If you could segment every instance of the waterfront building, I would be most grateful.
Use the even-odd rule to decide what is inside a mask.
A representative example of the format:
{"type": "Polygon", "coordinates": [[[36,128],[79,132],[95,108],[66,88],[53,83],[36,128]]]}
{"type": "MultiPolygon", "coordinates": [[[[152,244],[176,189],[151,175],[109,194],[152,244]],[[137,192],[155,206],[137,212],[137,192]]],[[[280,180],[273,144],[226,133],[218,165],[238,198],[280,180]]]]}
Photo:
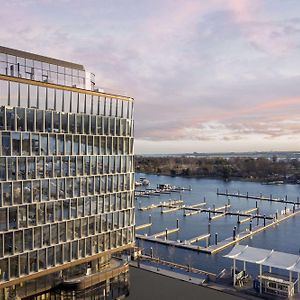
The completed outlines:
{"type": "Polygon", "coordinates": [[[113,299],[128,294],[128,264],[113,257],[132,247],[134,240],[134,194],[133,151],[133,98],[104,92],[96,88],[93,74],[86,72],[85,68],[81,65],[3,47],[0,48],[0,300],[15,299],[113,299]]]}

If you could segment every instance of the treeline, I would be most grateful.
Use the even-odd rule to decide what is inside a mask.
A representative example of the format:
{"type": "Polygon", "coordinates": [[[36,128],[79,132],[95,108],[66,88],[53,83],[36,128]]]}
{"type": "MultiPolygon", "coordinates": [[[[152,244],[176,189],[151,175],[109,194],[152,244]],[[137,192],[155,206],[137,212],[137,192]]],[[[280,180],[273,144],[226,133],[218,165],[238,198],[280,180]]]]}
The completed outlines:
{"type": "Polygon", "coordinates": [[[150,173],[175,176],[205,177],[216,178],[222,178],[226,180],[237,178],[243,179],[269,182],[276,181],[281,181],[293,183],[300,183],[300,161],[295,159],[285,160],[278,160],[275,156],[271,159],[265,158],[247,158],[243,157],[223,158],[210,158],[188,157],[153,157],[135,156],[135,168],[136,172],[150,173]]]}

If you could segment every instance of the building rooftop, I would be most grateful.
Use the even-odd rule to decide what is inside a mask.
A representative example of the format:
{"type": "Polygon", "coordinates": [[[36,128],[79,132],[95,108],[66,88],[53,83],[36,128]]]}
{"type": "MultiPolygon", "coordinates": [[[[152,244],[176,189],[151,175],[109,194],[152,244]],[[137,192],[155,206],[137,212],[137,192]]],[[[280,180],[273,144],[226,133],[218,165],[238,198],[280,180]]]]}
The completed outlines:
{"type": "Polygon", "coordinates": [[[30,52],[23,51],[5,47],[1,46],[0,47],[0,53],[3,53],[19,57],[24,57],[22,58],[36,60],[47,63],[57,65],[68,68],[77,69],[82,71],[86,71],[83,65],[70,62],[49,57],[35,54],[30,52]]]}

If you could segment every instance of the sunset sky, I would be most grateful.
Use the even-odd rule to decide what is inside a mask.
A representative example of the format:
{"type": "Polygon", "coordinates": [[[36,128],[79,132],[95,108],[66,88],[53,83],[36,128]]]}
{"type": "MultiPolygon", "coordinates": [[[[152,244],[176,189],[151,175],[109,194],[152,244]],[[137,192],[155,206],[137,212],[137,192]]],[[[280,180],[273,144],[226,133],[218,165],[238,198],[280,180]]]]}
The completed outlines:
{"type": "Polygon", "coordinates": [[[0,45],[81,63],[90,71],[96,74],[96,84],[108,90],[126,94],[135,98],[135,153],[219,152],[223,151],[300,150],[300,0],[121,0],[19,0],[0,0],[0,45]]]}

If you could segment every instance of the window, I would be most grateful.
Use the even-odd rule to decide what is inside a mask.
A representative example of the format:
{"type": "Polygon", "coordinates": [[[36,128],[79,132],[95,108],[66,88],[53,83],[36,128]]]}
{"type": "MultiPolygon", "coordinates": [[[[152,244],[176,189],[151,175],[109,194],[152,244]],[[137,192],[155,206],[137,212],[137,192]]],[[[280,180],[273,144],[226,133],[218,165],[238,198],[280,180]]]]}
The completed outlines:
{"type": "Polygon", "coordinates": [[[21,182],[14,182],[13,185],[13,190],[14,204],[21,204],[22,202],[22,189],[21,182]]]}
{"type": "Polygon", "coordinates": [[[54,158],[50,157],[46,157],[46,166],[45,164],[46,172],[46,177],[53,177],[53,163],[52,159],[54,158]]]}
{"type": "Polygon", "coordinates": [[[53,112],[53,131],[57,133],[58,132],[60,132],[60,113],[56,112],[53,112]]]}
{"type": "Polygon", "coordinates": [[[28,133],[22,133],[22,155],[28,156],[29,154],[30,156],[30,134],[28,133]]]}
{"type": "Polygon", "coordinates": [[[80,146],[81,153],[82,155],[86,155],[87,154],[86,151],[86,145],[87,147],[86,142],[86,137],[88,136],[81,136],[81,148],[80,146]]]}
{"type": "Polygon", "coordinates": [[[29,157],[28,159],[27,157],[27,165],[28,169],[27,174],[28,178],[31,179],[35,178],[35,159],[33,157],[29,157]]]}
{"type": "Polygon", "coordinates": [[[45,131],[50,132],[52,132],[52,112],[46,111],[45,116],[45,131]]]}
{"type": "Polygon", "coordinates": [[[70,133],[76,133],[75,128],[76,130],[75,124],[75,120],[76,116],[77,115],[71,114],[69,116],[69,129],[70,133]]]}
{"type": "Polygon", "coordinates": [[[37,178],[42,178],[46,177],[44,175],[44,170],[45,172],[44,167],[45,169],[44,158],[42,157],[38,157],[37,160],[37,178]]]}
{"type": "Polygon", "coordinates": [[[6,156],[10,156],[11,154],[11,150],[10,137],[10,133],[7,133],[3,132],[2,135],[2,154],[6,156]]]}
{"type": "Polygon", "coordinates": [[[48,155],[48,135],[46,134],[42,134],[41,137],[41,155],[48,155]]]}
{"type": "Polygon", "coordinates": [[[44,112],[40,110],[37,110],[36,113],[36,130],[42,132],[44,131],[44,112]]]}
{"type": "Polygon", "coordinates": [[[2,105],[8,104],[8,85],[9,87],[8,83],[10,82],[6,81],[0,80],[0,101],[1,105],[2,105]]]}
{"type": "Polygon", "coordinates": [[[77,113],[78,109],[77,105],[78,101],[78,93],[74,92],[72,92],[72,105],[71,110],[73,113],[77,113]]]}
{"type": "Polygon", "coordinates": [[[9,82],[10,88],[10,106],[14,107],[19,106],[19,84],[14,82],[9,82]]]}
{"type": "Polygon", "coordinates": [[[68,132],[68,114],[64,113],[61,114],[62,131],[63,132],[68,132]]]}
{"type": "Polygon", "coordinates": [[[42,183],[42,201],[48,201],[49,199],[49,181],[47,180],[43,180],[42,183]]]}
{"type": "MultiPolygon", "coordinates": [[[[56,111],[62,111],[63,109],[63,91],[61,90],[56,89],[55,91],[56,95],[56,111]]],[[[62,84],[63,84],[63,82],[59,83],[62,84]]]]}
{"type": "Polygon", "coordinates": [[[7,255],[12,255],[13,253],[13,233],[11,232],[9,233],[4,234],[4,254],[7,255]]]}
{"type": "Polygon", "coordinates": [[[23,108],[18,108],[16,109],[17,113],[17,129],[23,131],[25,131],[25,109],[23,108]]]}
{"type": "Polygon", "coordinates": [[[20,228],[25,227],[27,227],[27,207],[25,206],[19,206],[19,217],[18,222],[19,220],[19,226],[20,228]]]}
{"type": "Polygon", "coordinates": [[[47,222],[54,222],[54,206],[53,202],[49,202],[48,204],[47,202],[47,212],[46,214],[47,218],[47,222]]]}
{"type": "Polygon", "coordinates": [[[67,112],[71,112],[71,108],[70,105],[71,101],[70,96],[71,98],[71,93],[68,91],[63,91],[64,95],[63,93],[63,103],[64,111],[67,112]]]}
{"type": "Polygon", "coordinates": [[[29,86],[29,90],[30,96],[29,94],[30,100],[30,107],[33,108],[37,108],[37,88],[39,87],[31,85],[29,86]]]}
{"type": "Polygon", "coordinates": [[[18,158],[18,179],[26,179],[26,158],[22,157],[18,158]]]}
{"type": "Polygon", "coordinates": [[[70,157],[70,176],[76,176],[76,157],[70,157]]]}
{"type": "Polygon", "coordinates": [[[58,134],[58,140],[57,138],[58,146],[58,155],[64,155],[64,135],[60,134],[59,136],[58,134]]]}
{"type": "Polygon", "coordinates": [[[35,204],[31,204],[30,206],[29,204],[29,210],[28,221],[30,226],[32,226],[36,225],[36,206],[35,204]]]}
{"type": "Polygon", "coordinates": [[[72,137],[71,135],[67,135],[65,136],[66,140],[66,155],[71,155],[72,153],[72,137]]]}
{"type": "Polygon", "coordinates": [[[16,231],[15,234],[15,253],[19,253],[23,252],[23,235],[22,231],[16,231]]]}
{"type": "Polygon", "coordinates": [[[43,109],[41,110],[45,110],[46,108],[46,88],[44,87],[39,87],[38,92],[39,90],[39,96],[38,101],[39,99],[39,104],[38,108],[43,109]]]}
{"type": "Polygon", "coordinates": [[[77,133],[83,133],[82,126],[83,128],[82,124],[83,126],[82,121],[82,117],[81,115],[77,115],[77,120],[76,118],[77,124],[77,133]]]}
{"type": "Polygon", "coordinates": [[[11,204],[12,196],[12,184],[10,183],[4,183],[2,184],[3,194],[3,201],[4,205],[11,205],[12,203],[11,204]]]}
{"type": "Polygon", "coordinates": [[[64,200],[63,203],[63,219],[66,220],[70,218],[69,207],[69,202],[70,204],[69,200],[64,200]]]}
{"type": "Polygon", "coordinates": [[[57,151],[56,142],[56,135],[54,134],[50,134],[49,137],[49,151],[50,153],[48,154],[52,155],[56,155],[57,151]]]}
{"type": "Polygon", "coordinates": [[[15,157],[11,158],[13,157],[8,157],[7,160],[7,178],[10,180],[16,180],[17,178],[16,173],[17,175],[16,170],[16,159],[15,157]]]}
{"type": "Polygon", "coordinates": [[[30,252],[29,255],[30,259],[29,257],[30,265],[29,263],[30,271],[31,272],[36,272],[37,270],[37,251],[33,251],[35,252],[30,252]]]}
{"type": "Polygon", "coordinates": [[[24,236],[25,246],[25,250],[31,250],[33,247],[33,230],[31,229],[27,229],[25,230],[24,231],[24,236]]]}
{"type": "Polygon", "coordinates": [[[33,195],[33,202],[39,202],[40,200],[40,181],[33,181],[32,185],[33,195]]]}
{"type": "Polygon", "coordinates": [[[6,110],[6,114],[7,130],[9,130],[14,131],[15,129],[15,113],[14,109],[7,108],[6,110]]]}
{"type": "Polygon", "coordinates": [[[60,199],[65,198],[65,179],[59,179],[58,182],[58,191],[59,195],[58,195],[60,199]]]}
{"type": "MultiPolygon", "coordinates": [[[[47,97],[48,95],[47,99],[48,105],[47,109],[49,109],[54,110],[55,108],[55,101],[54,97],[55,93],[54,94],[54,89],[48,88],[47,91],[47,97]]],[[[57,79],[54,81],[57,82],[57,79]]]]}
{"type": "Polygon", "coordinates": [[[23,181],[23,195],[24,203],[30,203],[31,201],[31,194],[32,190],[31,185],[31,181],[23,181]]]}
{"type": "Polygon", "coordinates": [[[7,230],[7,209],[5,208],[0,208],[0,230],[3,231],[7,230]]]}
{"type": "Polygon", "coordinates": [[[17,132],[14,132],[11,134],[12,138],[12,150],[13,150],[12,154],[15,156],[19,156],[21,153],[21,134],[17,132]]]}
{"type": "Polygon", "coordinates": [[[50,244],[50,225],[45,225],[47,226],[43,226],[43,245],[45,246],[49,246],[50,244]]]}
{"type": "Polygon", "coordinates": [[[57,198],[57,180],[55,179],[51,179],[50,182],[50,199],[52,200],[56,200],[57,198]]]}
{"type": "Polygon", "coordinates": [[[27,109],[27,114],[26,112],[27,118],[27,130],[30,131],[35,131],[34,126],[34,118],[35,118],[34,114],[34,110],[32,109],[27,109]]]}
{"type": "MultiPolygon", "coordinates": [[[[2,107],[0,109],[0,130],[4,130],[5,128],[5,109],[6,108],[2,107]]],[[[1,94],[1,90],[0,92],[1,94]]]]}

